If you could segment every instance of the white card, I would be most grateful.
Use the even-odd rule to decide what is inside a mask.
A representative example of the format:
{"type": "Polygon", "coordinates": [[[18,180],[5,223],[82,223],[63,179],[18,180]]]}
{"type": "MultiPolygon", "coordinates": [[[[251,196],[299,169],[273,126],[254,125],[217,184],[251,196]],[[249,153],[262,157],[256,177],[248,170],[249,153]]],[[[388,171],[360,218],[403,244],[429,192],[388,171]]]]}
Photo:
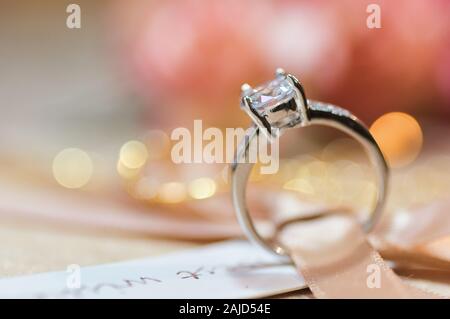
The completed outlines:
{"type": "Polygon", "coordinates": [[[171,254],[159,257],[109,264],[85,267],[79,269],[75,266],[69,267],[67,271],[43,273],[0,280],[0,298],[163,298],[197,298],[201,299],[222,298],[253,298],[269,296],[305,288],[304,280],[298,275],[293,267],[277,257],[265,252],[245,241],[228,241],[199,248],[171,254]]]}

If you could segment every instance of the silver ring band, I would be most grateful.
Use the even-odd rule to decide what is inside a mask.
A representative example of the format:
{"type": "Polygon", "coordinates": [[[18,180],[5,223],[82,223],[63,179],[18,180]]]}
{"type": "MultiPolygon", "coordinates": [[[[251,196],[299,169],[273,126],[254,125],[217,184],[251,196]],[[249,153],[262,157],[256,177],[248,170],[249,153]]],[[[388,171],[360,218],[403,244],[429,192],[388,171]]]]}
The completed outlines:
{"type": "MultiPolygon", "coordinates": [[[[301,93],[304,99],[304,107],[306,111],[306,115],[300,126],[317,125],[331,126],[346,133],[360,142],[366,151],[376,171],[378,189],[374,206],[369,218],[361,223],[363,228],[366,232],[371,230],[378,220],[383,209],[388,185],[388,167],[381,151],[376,142],[364,124],[348,111],[333,105],[309,100],[307,102],[302,89],[301,93]]],[[[232,198],[239,222],[249,239],[270,251],[280,255],[288,255],[289,253],[280,243],[269,241],[263,238],[258,232],[249,213],[246,203],[246,189],[249,176],[254,164],[244,162],[243,159],[249,150],[251,145],[264,128],[259,125],[253,125],[247,132],[246,136],[240,146],[231,169],[231,186],[232,198]]]]}

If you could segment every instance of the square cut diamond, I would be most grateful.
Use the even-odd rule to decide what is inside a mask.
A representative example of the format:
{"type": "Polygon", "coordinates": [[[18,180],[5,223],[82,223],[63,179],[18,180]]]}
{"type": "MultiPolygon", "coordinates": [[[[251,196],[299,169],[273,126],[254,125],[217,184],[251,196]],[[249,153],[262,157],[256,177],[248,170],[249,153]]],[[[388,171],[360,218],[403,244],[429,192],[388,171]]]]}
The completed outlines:
{"type": "Polygon", "coordinates": [[[249,96],[251,100],[253,108],[257,109],[259,111],[268,111],[272,109],[276,106],[280,104],[285,103],[292,99],[296,96],[296,91],[294,85],[285,77],[277,77],[277,78],[258,87],[254,91],[254,93],[249,96]]]}
{"type": "Polygon", "coordinates": [[[297,125],[302,119],[302,112],[303,102],[299,91],[294,82],[291,78],[285,75],[279,75],[274,79],[252,90],[248,90],[243,92],[244,97],[241,106],[264,132],[270,135],[275,134],[275,129],[297,125]]]}

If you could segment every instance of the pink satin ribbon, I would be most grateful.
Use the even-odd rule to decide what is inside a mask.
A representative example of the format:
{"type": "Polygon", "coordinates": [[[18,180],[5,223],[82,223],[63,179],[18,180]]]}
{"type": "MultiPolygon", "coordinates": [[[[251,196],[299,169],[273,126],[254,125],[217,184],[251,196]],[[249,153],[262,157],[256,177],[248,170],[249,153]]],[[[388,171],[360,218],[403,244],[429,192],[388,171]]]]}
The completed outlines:
{"type": "Polygon", "coordinates": [[[358,222],[352,217],[347,214],[335,214],[318,219],[292,223],[284,226],[279,234],[279,238],[290,251],[290,255],[297,269],[302,275],[315,297],[320,298],[439,298],[436,294],[420,290],[406,284],[392,271],[379,254],[368,241],[367,236],[362,230],[358,222]]]}
{"type": "Polygon", "coordinates": [[[404,210],[398,211],[393,214],[385,216],[370,236],[370,241],[374,246],[386,259],[393,260],[402,265],[412,267],[416,266],[434,268],[450,272],[450,201],[441,201],[404,210]]]}

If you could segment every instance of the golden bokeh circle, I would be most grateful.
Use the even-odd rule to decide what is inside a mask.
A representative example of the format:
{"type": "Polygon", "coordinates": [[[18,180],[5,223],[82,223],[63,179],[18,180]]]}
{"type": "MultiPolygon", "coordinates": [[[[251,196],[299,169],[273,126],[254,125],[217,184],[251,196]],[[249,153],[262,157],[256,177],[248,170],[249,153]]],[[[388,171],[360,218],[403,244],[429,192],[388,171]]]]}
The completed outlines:
{"type": "Polygon", "coordinates": [[[203,199],[208,198],[214,195],[216,191],[216,185],[215,181],[210,178],[204,177],[193,180],[189,183],[188,188],[189,194],[192,198],[197,199],[203,199]]]}
{"type": "Polygon", "coordinates": [[[130,169],[136,169],[142,167],[146,162],[148,158],[148,152],[147,148],[145,144],[139,141],[132,140],[127,142],[121,147],[119,160],[121,164],[130,169]]]}
{"type": "Polygon", "coordinates": [[[59,152],[54,158],[52,168],[54,178],[61,186],[72,189],[80,188],[86,185],[92,177],[93,173],[93,163],[89,154],[82,150],[77,148],[66,148],[59,152]]]}
{"type": "Polygon", "coordinates": [[[377,119],[371,126],[370,131],[379,145],[388,162],[391,167],[402,167],[407,165],[414,161],[422,149],[423,139],[423,135],[422,130],[417,120],[410,115],[400,112],[392,112],[384,115],[377,119]]]}

